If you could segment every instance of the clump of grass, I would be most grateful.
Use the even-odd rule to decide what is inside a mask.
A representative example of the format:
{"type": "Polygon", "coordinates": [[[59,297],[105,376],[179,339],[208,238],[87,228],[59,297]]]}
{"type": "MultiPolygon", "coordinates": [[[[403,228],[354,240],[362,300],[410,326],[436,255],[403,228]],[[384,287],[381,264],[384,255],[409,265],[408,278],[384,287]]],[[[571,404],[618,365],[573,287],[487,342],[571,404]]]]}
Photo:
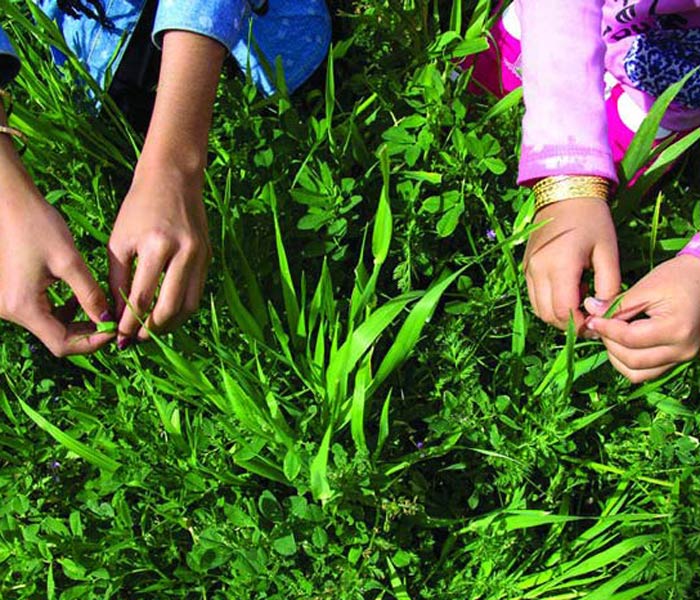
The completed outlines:
{"type": "MultiPolygon", "coordinates": [[[[468,73],[454,78],[454,59],[483,50],[489,24],[490,2],[345,1],[334,3],[336,39],[326,69],[291,100],[283,93],[266,100],[243,78],[221,81],[205,194],[215,248],[205,307],[177,333],[121,353],[111,347],[94,356],[55,361],[20,330],[2,323],[0,398],[0,489],[7,500],[0,512],[0,596],[10,598],[353,598],[496,599],[693,597],[700,553],[697,369],[681,366],[663,379],[634,388],[613,372],[600,345],[556,333],[531,318],[519,261],[532,216],[532,200],[514,182],[521,105],[518,92],[500,101],[467,93],[468,73]]],[[[59,73],[41,49],[58,40],[49,22],[26,20],[32,3],[9,2],[4,22],[26,59],[15,93],[17,123],[36,135],[24,159],[49,200],[62,210],[96,273],[106,274],[105,241],[128,182],[138,140],[107,99],[99,118],[74,109],[85,75],[73,60],[59,73]]],[[[662,257],[698,224],[697,194],[675,173],[664,186],[665,203],[645,207],[638,187],[619,235],[622,251],[641,248],[662,257]]],[[[629,254],[630,278],[650,264],[649,257],[629,254]]],[[[629,161],[649,158],[642,134],[629,161]]]]}

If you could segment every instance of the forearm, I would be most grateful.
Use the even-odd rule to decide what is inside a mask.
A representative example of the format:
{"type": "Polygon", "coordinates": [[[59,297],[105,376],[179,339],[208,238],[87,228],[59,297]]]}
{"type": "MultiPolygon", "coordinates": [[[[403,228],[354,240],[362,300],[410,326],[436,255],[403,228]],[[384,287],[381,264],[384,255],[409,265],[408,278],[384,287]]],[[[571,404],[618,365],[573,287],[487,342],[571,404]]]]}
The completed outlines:
{"type": "Polygon", "coordinates": [[[601,36],[602,0],[567,2],[556,0],[522,3],[522,33],[523,83],[526,112],[523,124],[523,141],[519,181],[524,182],[549,175],[564,174],[598,175],[612,179],[616,178],[607,136],[607,120],[604,100],[603,87],[605,45],[601,36]]]}
{"type": "Polygon", "coordinates": [[[213,39],[194,33],[174,30],[166,32],[163,38],[163,53],[155,106],[143,153],[148,162],[152,161],[173,166],[185,174],[201,175],[206,164],[208,136],[219,77],[226,51],[225,47],[213,39]]]}
{"type": "MultiPolygon", "coordinates": [[[[3,132],[0,136],[0,213],[22,205],[31,197],[38,197],[38,192],[24,166],[15,147],[15,143],[10,134],[3,132]]],[[[0,101],[0,125],[7,126],[7,117],[0,101]]]]}

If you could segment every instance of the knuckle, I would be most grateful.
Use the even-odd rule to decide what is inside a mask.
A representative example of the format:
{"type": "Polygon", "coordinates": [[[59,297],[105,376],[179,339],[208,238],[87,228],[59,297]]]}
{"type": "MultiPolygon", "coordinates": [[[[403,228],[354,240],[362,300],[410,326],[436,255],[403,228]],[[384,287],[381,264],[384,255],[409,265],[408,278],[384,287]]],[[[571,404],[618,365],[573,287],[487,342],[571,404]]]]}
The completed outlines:
{"type": "Polygon", "coordinates": [[[629,379],[629,381],[634,384],[638,384],[643,382],[650,377],[643,372],[631,370],[626,373],[622,373],[629,379]]]}
{"type": "Polygon", "coordinates": [[[26,307],[25,299],[18,293],[9,293],[0,297],[0,318],[12,320],[22,314],[23,311],[26,307]]]}
{"type": "Polygon", "coordinates": [[[144,291],[136,294],[132,301],[133,306],[138,312],[142,312],[147,310],[150,306],[152,299],[151,295],[144,291]]]}
{"type": "Polygon", "coordinates": [[[624,362],[627,367],[632,371],[640,370],[646,367],[645,361],[640,357],[632,355],[633,356],[625,357],[624,362]]]}
{"type": "Polygon", "coordinates": [[[53,268],[59,273],[69,273],[81,269],[83,263],[81,257],[75,253],[72,252],[68,253],[62,253],[54,258],[53,268]]]}
{"type": "Polygon", "coordinates": [[[144,249],[149,252],[159,255],[166,255],[173,249],[174,245],[172,237],[163,229],[154,229],[148,236],[144,244],[144,249]]]}
{"type": "Polygon", "coordinates": [[[57,358],[65,358],[68,354],[67,350],[64,345],[57,343],[53,341],[45,341],[45,345],[52,355],[57,358]]]}
{"type": "Polygon", "coordinates": [[[691,324],[684,322],[678,326],[677,333],[678,339],[682,341],[685,345],[690,347],[697,343],[698,333],[691,324]]]}
{"type": "Polygon", "coordinates": [[[524,271],[532,277],[536,279],[540,274],[542,270],[541,267],[541,261],[536,254],[534,255],[526,256],[524,260],[523,265],[524,271]]]}
{"type": "Polygon", "coordinates": [[[698,349],[696,345],[692,345],[688,346],[685,346],[681,351],[679,355],[679,361],[684,362],[692,360],[698,355],[698,349]]]}
{"type": "Polygon", "coordinates": [[[196,237],[190,236],[186,236],[179,242],[179,251],[188,258],[194,258],[206,252],[206,248],[202,241],[196,237]]]}
{"type": "Polygon", "coordinates": [[[617,341],[620,345],[628,348],[632,346],[634,342],[634,336],[629,329],[624,329],[618,334],[617,341]]]}
{"type": "Polygon", "coordinates": [[[149,328],[157,332],[162,330],[171,321],[177,316],[177,310],[175,306],[171,305],[165,306],[157,306],[147,323],[149,328]]]}
{"type": "Polygon", "coordinates": [[[566,323],[568,322],[571,311],[570,307],[564,304],[555,303],[553,307],[553,313],[556,320],[561,323],[566,323]]]}
{"type": "Polygon", "coordinates": [[[92,286],[86,290],[82,298],[81,299],[83,304],[94,307],[101,307],[105,302],[104,296],[100,288],[96,286],[92,286]]]}

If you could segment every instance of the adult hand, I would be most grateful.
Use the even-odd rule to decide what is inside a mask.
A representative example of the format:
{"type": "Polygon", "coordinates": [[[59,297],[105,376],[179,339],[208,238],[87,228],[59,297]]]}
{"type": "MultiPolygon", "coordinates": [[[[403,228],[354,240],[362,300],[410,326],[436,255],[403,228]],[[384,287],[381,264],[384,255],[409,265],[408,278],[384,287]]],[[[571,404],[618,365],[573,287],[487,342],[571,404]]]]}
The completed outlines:
{"type": "Polygon", "coordinates": [[[532,233],[526,247],[524,265],[530,301],[537,316],[546,322],[564,330],[568,327],[569,315],[572,315],[577,332],[581,332],[586,319],[580,307],[582,300],[582,278],[585,269],[594,269],[595,296],[602,300],[612,299],[620,290],[620,277],[616,234],[608,206],[603,200],[592,198],[566,200],[545,206],[536,215],[535,222],[550,221],[532,233]]]}
{"type": "Polygon", "coordinates": [[[697,356],[700,345],[700,260],[694,256],[682,255],[662,263],[627,291],[614,315],[608,319],[602,317],[609,303],[602,303],[591,298],[586,299],[585,307],[592,316],[587,323],[588,329],[599,335],[607,348],[610,361],[614,367],[635,384],[658,376],[675,365],[697,356]],[[631,320],[644,313],[649,318],[631,320]]]}
{"type": "Polygon", "coordinates": [[[206,215],[202,200],[201,176],[189,178],[171,166],[159,164],[145,165],[143,157],[139,164],[131,187],[120,209],[108,246],[110,262],[110,286],[114,299],[118,323],[118,345],[123,349],[133,340],[143,341],[149,338],[148,330],[159,333],[173,330],[197,309],[202,295],[207,269],[211,256],[206,215]],[[123,298],[128,297],[128,306],[123,298]]]}
{"type": "Polygon", "coordinates": [[[0,190],[0,203],[2,210],[0,221],[0,317],[13,322],[29,330],[41,340],[55,356],[91,353],[105,345],[115,335],[110,333],[96,333],[95,323],[112,320],[105,295],[97,284],[76,248],[67,226],[57,211],[45,201],[24,173],[11,183],[5,180],[0,190]],[[54,310],[47,295],[47,288],[60,279],[69,285],[91,322],[72,322],[76,310],[54,310]]]}

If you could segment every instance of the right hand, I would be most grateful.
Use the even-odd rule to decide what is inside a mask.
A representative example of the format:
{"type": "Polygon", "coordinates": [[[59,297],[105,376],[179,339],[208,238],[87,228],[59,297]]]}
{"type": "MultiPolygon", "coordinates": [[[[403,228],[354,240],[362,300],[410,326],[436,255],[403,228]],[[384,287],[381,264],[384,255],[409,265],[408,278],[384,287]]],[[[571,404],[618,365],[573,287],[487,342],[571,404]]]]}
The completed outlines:
{"type": "Polygon", "coordinates": [[[620,273],[616,234],[608,206],[604,201],[594,198],[564,200],[545,206],[536,215],[535,222],[550,221],[532,233],[528,241],[523,262],[530,300],[536,315],[544,321],[565,331],[571,314],[577,332],[583,332],[585,317],[580,307],[586,290],[581,289],[584,270],[590,269],[594,271],[595,297],[603,301],[612,300],[620,291],[620,273]]]}
{"type": "Polygon", "coordinates": [[[96,333],[94,323],[112,320],[106,298],[75,246],[67,226],[57,211],[45,201],[22,168],[16,165],[12,173],[7,162],[2,170],[0,182],[0,318],[14,322],[30,331],[40,339],[55,356],[91,353],[105,345],[115,334],[96,333]],[[92,322],[72,322],[74,310],[54,310],[47,295],[47,288],[59,280],[66,282],[74,292],[75,298],[92,322]]]}

